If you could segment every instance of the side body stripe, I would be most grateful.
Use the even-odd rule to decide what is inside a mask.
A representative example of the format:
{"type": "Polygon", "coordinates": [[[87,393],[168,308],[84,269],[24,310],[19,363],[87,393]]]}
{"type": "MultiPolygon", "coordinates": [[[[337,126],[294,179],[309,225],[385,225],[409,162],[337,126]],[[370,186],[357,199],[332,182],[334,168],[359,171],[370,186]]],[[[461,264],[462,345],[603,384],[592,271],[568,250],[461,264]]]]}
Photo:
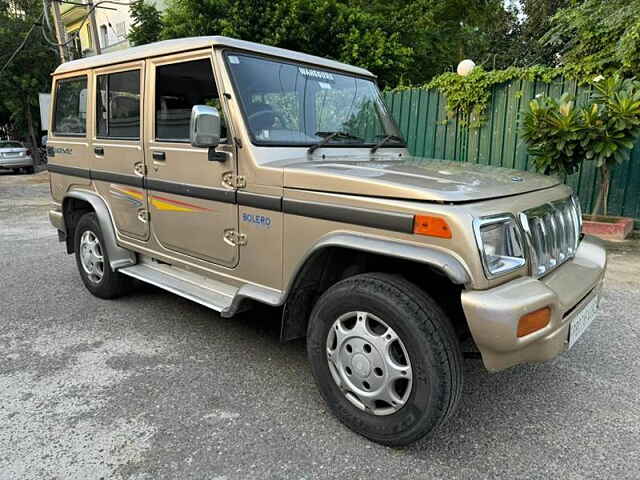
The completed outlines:
{"type": "MultiPolygon", "coordinates": [[[[133,186],[159,192],[240,205],[272,211],[280,211],[288,214],[352,224],[381,229],[406,233],[413,233],[414,214],[387,211],[289,199],[278,196],[266,195],[249,192],[176,183],[177,182],[162,181],[134,175],[128,175],[49,164],[48,168],[50,172],[133,186]]],[[[153,205],[163,210],[182,211],[192,211],[203,208],[169,199],[152,194],[150,200],[153,205]]]]}

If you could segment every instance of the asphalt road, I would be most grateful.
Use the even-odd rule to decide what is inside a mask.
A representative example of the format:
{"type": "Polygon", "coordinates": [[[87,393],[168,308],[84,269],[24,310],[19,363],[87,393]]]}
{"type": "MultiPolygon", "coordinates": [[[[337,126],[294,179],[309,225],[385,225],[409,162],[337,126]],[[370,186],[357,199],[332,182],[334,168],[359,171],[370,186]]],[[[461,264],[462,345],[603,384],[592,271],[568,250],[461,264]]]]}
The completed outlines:
{"type": "Polygon", "coordinates": [[[261,312],[225,320],[209,310],[159,290],[147,287],[115,302],[94,298],[83,288],[72,257],[66,255],[47,219],[49,192],[46,175],[0,175],[0,479],[238,479],[261,478],[290,479],[337,478],[429,479],[541,478],[576,479],[640,479],[640,331],[636,314],[640,309],[640,242],[613,245],[600,316],[571,351],[548,363],[514,368],[498,374],[488,374],[477,359],[465,361],[465,388],[459,413],[432,438],[404,449],[390,449],[372,443],[346,429],[328,412],[313,383],[302,342],[279,344],[277,318],[261,312]]]}

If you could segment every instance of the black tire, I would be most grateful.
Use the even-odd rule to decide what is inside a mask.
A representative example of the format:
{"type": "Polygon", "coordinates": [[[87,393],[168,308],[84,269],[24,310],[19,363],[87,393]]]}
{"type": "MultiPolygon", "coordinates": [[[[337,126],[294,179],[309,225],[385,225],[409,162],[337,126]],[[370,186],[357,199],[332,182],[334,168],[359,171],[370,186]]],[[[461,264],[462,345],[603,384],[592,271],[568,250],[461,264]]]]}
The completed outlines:
{"type": "Polygon", "coordinates": [[[77,267],[83,282],[87,289],[95,296],[104,299],[111,299],[116,298],[126,293],[132,289],[132,282],[130,277],[114,271],[109,267],[109,259],[106,249],[101,248],[102,255],[104,259],[104,265],[102,278],[98,281],[92,280],[82,265],[80,244],[82,236],[86,231],[90,231],[98,238],[101,247],[105,245],[104,239],[95,213],[91,212],[83,215],[78,222],[75,229],[74,242],[77,267]]]}
{"type": "Polygon", "coordinates": [[[418,287],[399,276],[377,273],[370,273],[347,278],[328,289],[317,302],[311,314],[307,335],[307,348],[313,374],[322,395],[333,413],[350,429],[378,443],[389,446],[404,446],[430,434],[455,411],[461,395],[463,383],[463,361],[459,342],[451,323],[437,303],[418,287]],[[328,334],[335,320],[342,315],[353,311],[365,311],[380,317],[393,329],[404,344],[410,360],[413,373],[411,392],[403,407],[388,415],[374,415],[359,408],[349,401],[333,379],[326,354],[328,334]]]}
{"type": "Polygon", "coordinates": [[[35,170],[35,167],[33,166],[29,166],[31,167],[26,167],[25,170],[27,174],[34,174],[35,170]]]}

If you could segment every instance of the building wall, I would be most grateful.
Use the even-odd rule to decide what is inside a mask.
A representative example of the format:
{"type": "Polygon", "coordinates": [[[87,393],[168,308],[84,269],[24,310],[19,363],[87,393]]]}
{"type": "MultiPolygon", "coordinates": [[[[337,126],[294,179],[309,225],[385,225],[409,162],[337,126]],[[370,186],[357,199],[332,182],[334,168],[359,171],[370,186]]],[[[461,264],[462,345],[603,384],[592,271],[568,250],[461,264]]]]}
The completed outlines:
{"type": "MultiPolygon", "coordinates": [[[[129,6],[106,3],[95,9],[95,16],[100,46],[103,53],[128,48],[130,44],[127,37],[133,21],[130,15],[129,6]]],[[[81,25],[88,11],[87,7],[65,4],[61,4],[62,19],[68,34],[76,32],[80,29],[79,42],[79,53],[83,56],[95,55],[95,49],[93,45],[88,21],[81,25]]],[[[162,12],[167,6],[167,0],[145,0],[154,5],[162,12]]]]}
{"type": "Polygon", "coordinates": [[[87,56],[95,53],[90,33],[88,21],[83,23],[87,11],[86,7],[61,3],[60,8],[62,19],[68,38],[79,31],[80,33],[77,40],[71,45],[74,57],[87,56]]]}
{"type": "Polygon", "coordinates": [[[129,7],[115,4],[103,4],[107,8],[96,8],[96,21],[101,47],[104,53],[130,47],[127,37],[132,21],[129,12],[129,7]]]}

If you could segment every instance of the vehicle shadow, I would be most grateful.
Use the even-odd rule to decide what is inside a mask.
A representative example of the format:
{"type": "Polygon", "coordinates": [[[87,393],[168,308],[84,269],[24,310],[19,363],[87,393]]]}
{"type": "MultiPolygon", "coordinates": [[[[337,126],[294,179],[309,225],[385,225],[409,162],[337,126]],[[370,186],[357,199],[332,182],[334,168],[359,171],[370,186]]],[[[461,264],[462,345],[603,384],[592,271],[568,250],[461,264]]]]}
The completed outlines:
{"type": "MultiPolygon", "coordinates": [[[[543,423],[548,434],[550,428],[561,428],[561,422],[556,425],[549,425],[548,419],[558,417],[558,412],[570,407],[570,394],[562,386],[563,381],[558,378],[565,372],[554,367],[554,361],[545,364],[520,366],[494,374],[487,372],[480,359],[464,359],[465,386],[458,410],[449,421],[437,429],[431,439],[422,440],[398,451],[417,458],[433,459],[441,456],[449,461],[457,455],[465,459],[469,451],[476,451],[480,445],[490,449],[498,443],[507,448],[514,439],[535,438],[541,431],[543,423]]],[[[272,368],[276,369],[304,371],[307,377],[296,377],[294,381],[303,378],[306,386],[314,385],[306,356],[305,339],[284,343],[280,343],[280,309],[258,306],[231,319],[222,318],[203,307],[165,292],[153,286],[145,285],[139,287],[134,295],[124,300],[138,303],[143,296],[148,300],[167,302],[184,312],[181,322],[198,326],[199,333],[205,342],[211,342],[211,348],[216,350],[216,343],[227,342],[224,349],[241,351],[259,346],[260,352],[254,361],[259,362],[261,357],[268,357],[272,368]]],[[[316,401],[318,408],[327,409],[318,393],[316,401]]],[[[345,428],[340,425],[336,419],[336,428],[345,428]]],[[[251,364],[245,364],[246,369],[252,368],[251,364]]]]}

